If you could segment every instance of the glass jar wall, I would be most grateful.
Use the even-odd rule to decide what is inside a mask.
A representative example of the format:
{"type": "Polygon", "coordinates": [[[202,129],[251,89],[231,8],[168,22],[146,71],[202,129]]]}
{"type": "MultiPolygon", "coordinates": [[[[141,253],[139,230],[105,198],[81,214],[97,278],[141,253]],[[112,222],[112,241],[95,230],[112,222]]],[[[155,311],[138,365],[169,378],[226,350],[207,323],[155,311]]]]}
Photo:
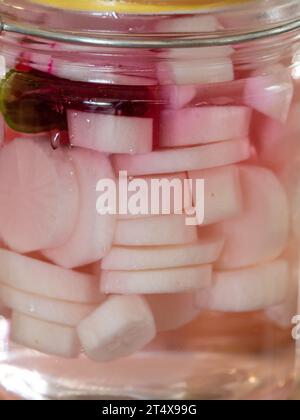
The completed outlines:
{"type": "Polygon", "coordinates": [[[85,398],[252,399],[286,399],[293,386],[295,343],[291,333],[292,319],[297,313],[300,223],[300,195],[299,134],[300,97],[299,32],[295,30],[246,42],[237,42],[235,36],[249,30],[269,31],[296,18],[300,12],[296,1],[262,2],[200,9],[186,13],[114,14],[61,10],[48,5],[2,2],[3,21],[49,31],[49,38],[3,31],[0,44],[1,64],[0,236],[1,240],[0,259],[0,382],[4,390],[29,399],[85,398]],[[52,39],[51,33],[67,33],[77,34],[104,39],[142,40],[149,47],[105,46],[70,43],[52,39]],[[233,42],[209,43],[205,46],[172,48],[173,44],[195,37],[220,39],[231,36],[233,42]],[[174,43],[154,47],[156,41],[163,39],[174,43]],[[164,209],[168,197],[170,206],[164,209]]]}

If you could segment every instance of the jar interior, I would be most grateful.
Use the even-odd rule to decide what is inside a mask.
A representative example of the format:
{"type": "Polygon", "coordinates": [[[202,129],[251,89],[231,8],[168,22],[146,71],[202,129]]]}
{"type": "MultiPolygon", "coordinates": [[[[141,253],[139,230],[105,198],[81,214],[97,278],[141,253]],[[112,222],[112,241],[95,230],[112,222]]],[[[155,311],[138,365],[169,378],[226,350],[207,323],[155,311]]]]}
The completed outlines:
{"type": "MultiPolygon", "coordinates": [[[[28,399],[100,398],[159,399],[285,399],[293,387],[295,351],[291,320],[297,313],[300,220],[299,215],[299,59],[298,34],[294,33],[242,44],[197,48],[153,49],[105,48],[47,41],[30,36],[3,33],[0,45],[2,79],[0,93],[2,147],[0,151],[0,301],[3,306],[0,322],[0,384],[6,390],[28,399]],[[129,197],[124,213],[120,194],[113,213],[102,214],[104,202],[100,200],[104,180],[113,181],[120,190],[125,171],[129,197]],[[166,212],[163,207],[164,189],[155,192],[152,180],[175,182],[170,198],[177,197],[166,212]],[[188,180],[189,203],[184,201],[186,189],[181,186],[188,180]],[[197,180],[204,180],[204,190],[197,189],[197,180]],[[142,185],[137,199],[135,185],[142,185]]],[[[242,28],[249,17],[242,6],[231,11],[171,16],[145,16],[135,21],[133,33],[167,34],[195,32],[195,21],[200,33],[221,33],[237,28],[238,17],[245,16],[239,23],[242,28]]],[[[40,26],[50,25],[53,30],[64,22],[66,31],[73,20],[75,30],[96,29],[106,18],[77,12],[61,12],[61,21],[54,21],[58,10],[37,5],[32,11],[31,24],[43,16],[40,26]]],[[[275,18],[260,11],[264,26],[284,22],[297,3],[288,0],[275,18]]],[[[108,15],[105,30],[127,31],[133,20],[130,15],[117,19],[108,15]]],[[[4,2],[5,15],[12,11],[10,2],[4,2]]]]}

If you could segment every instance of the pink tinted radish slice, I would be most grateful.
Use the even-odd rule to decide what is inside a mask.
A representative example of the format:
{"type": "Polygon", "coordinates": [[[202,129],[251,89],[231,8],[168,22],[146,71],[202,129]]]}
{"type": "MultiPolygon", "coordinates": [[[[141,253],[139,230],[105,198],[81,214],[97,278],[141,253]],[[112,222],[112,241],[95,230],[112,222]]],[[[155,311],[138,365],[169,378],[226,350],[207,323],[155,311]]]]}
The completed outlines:
{"type": "Polygon", "coordinates": [[[47,139],[39,139],[35,140],[28,138],[26,139],[16,139],[1,150],[0,157],[0,176],[1,180],[0,197],[0,218],[2,222],[0,228],[0,235],[11,249],[23,253],[60,245],[67,241],[75,225],[78,209],[78,202],[79,198],[77,181],[72,163],[67,152],[61,149],[53,150],[47,139]]]}
{"type": "Polygon", "coordinates": [[[156,327],[158,332],[169,331],[175,330],[186,325],[195,319],[201,312],[196,303],[196,299],[195,294],[189,293],[190,294],[159,295],[147,296],[147,301],[151,309],[155,319],[156,327]]]}
{"type": "Polygon", "coordinates": [[[102,261],[102,269],[107,270],[133,271],[142,270],[163,269],[173,267],[195,266],[203,264],[209,264],[215,262],[220,255],[224,244],[224,239],[219,237],[207,237],[209,238],[200,239],[197,243],[190,245],[159,247],[113,247],[108,255],[102,261]]]}
{"type": "MultiPolygon", "coordinates": [[[[204,180],[204,221],[200,220],[201,224],[208,225],[228,219],[239,214],[242,209],[242,194],[239,175],[239,170],[237,166],[229,166],[201,171],[189,172],[189,178],[193,180],[193,185],[196,180],[204,180]]],[[[198,206],[195,188],[193,188],[193,200],[194,206],[198,206]]]]}
{"type": "Polygon", "coordinates": [[[268,307],[282,302],[286,296],[288,290],[289,276],[289,269],[288,264],[284,259],[275,261],[249,268],[231,271],[215,272],[214,274],[212,287],[206,291],[199,293],[198,298],[199,307],[205,307],[210,310],[224,312],[246,312],[262,310],[268,307]]]}
{"type": "Polygon", "coordinates": [[[109,159],[105,156],[98,153],[82,149],[73,149],[70,153],[71,158],[75,168],[75,172],[78,178],[80,202],[78,218],[74,230],[67,242],[60,247],[46,250],[43,254],[50,260],[59,265],[67,268],[71,268],[86,265],[101,259],[109,250],[113,240],[115,229],[115,216],[110,214],[104,215],[97,213],[96,205],[98,194],[95,187],[100,179],[114,179],[114,174],[109,159]]]}
{"type": "Polygon", "coordinates": [[[161,92],[162,97],[166,104],[167,108],[175,110],[181,109],[188,105],[195,97],[197,93],[197,88],[191,85],[184,86],[174,85],[172,86],[166,86],[162,87],[161,92]]]}
{"type": "Polygon", "coordinates": [[[132,117],[83,112],[70,110],[68,113],[68,122],[70,138],[72,145],[95,150],[99,152],[110,153],[138,154],[151,152],[153,139],[153,120],[149,118],[132,117]]]}
{"type": "Polygon", "coordinates": [[[80,353],[80,345],[76,330],[77,329],[38,320],[20,313],[14,312],[12,317],[11,326],[11,338],[13,342],[49,355],[53,355],[66,358],[76,358],[80,353]]]}
{"type": "Polygon", "coordinates": [[[0,284],[0,300],[9,308],[34,318],[54,323],[71,326],[76,326],[79,322],[90,314],[95,309],[96,305],[78,303],[74,303],[51,299],[41,296],[25,292],[0,284]]]}
{"type": "Polygon", "coordinates": [[[127,171],[129,175],[133,176],[169,173],[207,169],[215,167],[223,166],[246,160],[249,158],[251,150],[250,149],[249,141],[246,137],[245,139],[235,140],[193,147],[169,150],[155,151],[148,154],[133,156],[116,155],[112,157],[113,163],[116,171],[122,170],[127,171]]]}
{"type": "Polygon", "coordinates": [[[158,294],[181,293],[189,292],[210,286],[212,271],[212,265],[202,265],[202,266],[168,269],[162,270],[140,271],[103,271],[100,284],[100,290],[106,294],[158,294]]]}
{"type": "Polygon", "coordinates": [[[127,179],[128,183],[125,188],[126,193],[119,189],[118,196],[120,192],[129,199],[125,207],[119,200],[118,213],[118,219],[132,219],[144,217],[151,217],[155,215],[165,215],[182,214],[185,207],[186,203],[191,204],[191,195],[189,185],[185,188],[185,183],[187,179],[187,172],[173,174],[145,176],[136,178],[132,177],[127,179]],[[138,205],[133,207],[131,205],[132,201],[136,202],[137,194],[138,196],[138,205]],[[139,206],[140,202],[146,203],[144,207],[139,206]],[[165,208],[165,199],[170,199],[167,204],[165,208]],[[159,192],[151,194],[154,189],[159,192]]]}
{"type": "Polygon", "coordinates": [[[72,302],[87,303],[96,303],[100,301],[101,297],[98,291],[98,283],[96,278],[90,275],[64,269],[54,265],[8,251],[0,249],[0,282],[12,288],[54,299],[72,302]]]}
{"type": "Polygon", "coordinates": [[[163,147],[170,147],[191,146],[206,143],[214,143],[229,140],[243,138],[248,136],[251,117],[251,108],[235,106],[205,106],[203,107],[195,107],[174,111],[167,110],[162,112],[160,128],[160,145],[163,147]]]}
{"type": "Polygon", "coordinates": [[[289,70],[280,65],[276,65],[260,72],[256,72],[246,81],[244,97],[245,104],[264,114],[281,122],[285,123],[287,119],[294,92],[293,82],[289,70]]]}
{"type": "Polygon", "coordinates": [[[115,245],[128,246],[152,246],[175,245],[194,243],[197,242],[197,230],[195,226],[187,226],[185,215],[171,215],[167,216],[160,216],[128,220],[119,220],[117,223],[114,241],[115,245]]]}
{"type": "Polygon", "coordinates": [[[91,359],[97,362],[107,362],[129,356],[140,350],[144,347],[155,337],[156,333],[155,323],[152,314],[148,305],[143,298],[136,296],[114,296],[109,298],[96,310],[87,318],[82,321],[78,327],[78,334],[82,345],[87,356],[91,359]]]}
{"type": "Polygon", "coordinates": [[[220,234],[224,235],[226,241],[224,250],[218,262],[218,266],[223,269],[244,267],[277,258],[283,251],[287,243],[289,227],[289,209],[286,194],[282,185],[274,173],[267,169],[259,167],[241,166],[240,171],[241,183],[243,194],[243,211],[240,216],[236,216],[234,219],[225,221],[215,226],[214,230],[220,234]]]}
{"type": "Polygon", "coordinates": [[[217,52],[215,58],[207,58],[203,57],[191,59],[187,59],[184,54],[181,60],[177,58],[162,58],[162,61],[157,64],[157,75],[160,85],[171,85],[173,84],[182,85],[205,84],[226,82],[234,80],[234,70],[231,58],[226,56],[219,56],[217,52]]]}

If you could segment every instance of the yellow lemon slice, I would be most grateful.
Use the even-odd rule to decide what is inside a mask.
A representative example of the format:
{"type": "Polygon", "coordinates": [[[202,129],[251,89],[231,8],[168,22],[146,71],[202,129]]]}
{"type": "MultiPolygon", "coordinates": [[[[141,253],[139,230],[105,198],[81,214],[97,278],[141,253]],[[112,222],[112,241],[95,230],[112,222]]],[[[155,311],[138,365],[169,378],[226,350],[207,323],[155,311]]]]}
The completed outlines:
{"type": "Polygon", "coordinates": [[[32,2],[47,6],[71,10],[86,11],[111,12],[134,14],[150,14],[168,12],[174,12],[195,11],[201,9],[223,7],[228,5],[243,4],[252,0],[170,0],[32,0],[32,2]]]}

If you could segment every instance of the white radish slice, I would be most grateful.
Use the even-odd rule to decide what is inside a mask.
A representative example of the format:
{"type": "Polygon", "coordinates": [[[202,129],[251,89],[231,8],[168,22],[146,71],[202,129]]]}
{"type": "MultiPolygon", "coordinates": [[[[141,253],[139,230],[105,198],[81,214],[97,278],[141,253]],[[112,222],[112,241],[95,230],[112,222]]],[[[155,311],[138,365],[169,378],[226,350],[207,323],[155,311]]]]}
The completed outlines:
{"type": "Polygon", "coordinates": [[[190,245],[177,246],[159,247],[132,247],[128,248],[124,247],[113,247],[108,255],[102,261],[101,265],[103,270],[134,271],[141,270],[163,269],[174,267],[195,266],[203,264],[209,264],[215,262],[220,255],[224,244],[224,239],[219,237],[210,237],[206,238],[201,238],[197,243],[190,245]]]}
{"type": "Polygon", "coordinates": [[[289,228],[289,210],[287,198],[284,188],[274,173],[267,169],[260,167],[240,166],[240,176],[243,195],[243,212],[238,216],[233,219],[222,222],[215,226],[214,230],[219,234],[224,234],[226,242],[223,252],[218,262],[218,266],[223,269],[243,267],[274,259],[281,255],[287,243],[289,228]]]}
{"type": "Polygon", "coordinates": [[[96,303],[100,301],[101,297],[98,291],[98,285],[97,278],[90,275],[64,269],[54,265],[8,251],[0,249],[0,282],[12,288],[54,299],[62,300],[71,302],[88,303],[96,303]]]}
{"type": "Polygon", "coordinates": [[[53,150],[47,139],[27,139],[17,139],[2,148],[0,155],[0,177],[1,181],[0,196],[0,235],[10,248],[21,253],[25,253],[63,244],[71,234],[77,218],[79,197],[77,179],[74,173],[74,168],[67,152],[61,149],[53,150]]]}
{"type": "Polygon", "coordinates": [[[158,332],[170,331],[175,330],[186,325],[195,319],[201,312],[196,302],[196,298],[194,293],[188,293],[187,294],[159,295],[147,296],[146,298],[154,316],[156,327],[158,332]]]}
{"type": "Polygon", "coordinates": [[[35,318],[46,321],[74,327],[83,319],[89,315],[96,307],[95,305],[87,304],[73,303],[46,298],[41,296],[24,292],[8,287],[4,285],[0,285],[0,300],[9,308],[35,318]]]}
{"type": "Polygon", "coordinates": [[[165,61],[159,62],[157,66],[157,75],[160,85],[168,85],[173,84],[182,85],[205,84],[226,82],[234,80],[234,72],[233,63],[230,57],[219,55],[216,51],[216,57],[212,58],[208,58],[202,57],[198,59],[196,58],[187,60],[184,55],[180,61],[177,57],[172,59],[164,58],[165,61]]]}
{"type": "Polygon", "coordinates": [[[173,85],[171,86],[166,86],[162,87],[162,92],[161,94],[163,99],[166,103],[166,107],[176,110],[181,109],[188,105],[194,99],[197,94],[197,90],[196,86],[173,85]]]}
{"type": "Polygon", "coordinates": [[[205,106],[201,107],[194,107],[175,111],[167,110],[162,112],[160,127],[160,145],[163,147],[168,147],[191,146],[199,144],[211,143],[247,137],[249,133],[250,122],[251,118],[251,109],[243,106],[205,106]]]}
{"type": "Polygon", "coordinates": [[[44,251],[43,254],[49,259],[59,265],[67,268],[71,268],[86,265],[101,259],[109,250],[113,240],[115,229],[115,215],[108,214],[106,215],[98,214],[96,209],[97,195],[96,186],[100,179],[114,179],[114,174],[109,159],[105,156],[98,153],[82,149],[73,149],[70,153],[78,179],[80,199],[80,204],[78,218],[73,231],[68,241],[60,247],[44,251]]]}
{"type": "Polygon", "coordinates": [[[152,151],[153,135],[153,120],[149,118],[132,117],[83,112],[70,110],[68,113],[68,126],[72,145],[90,149],[106,153],[118,153],[135,154],[148,153],[152,151]]]}
{"type": "Polygon", "coordinates": [[[210,310],[214,311],[229,312],[246,312],[262,310],[270,306],[280,303],[285,297],[288,291],[289,275],[289,268],[288,263],[284,260],[279,260],[249,268],[231,271],[217,272],[214,273],[212,288],[198,294],[198,303],[199,307],[205,307],[210,310]]]}
{"type": "Polygon", "coordinates": [[[215,16],[206,16],[194,15],[196,16],[182,17],[174,17],[162,19],[159,19],[158,23],[155,26],[155,32],[160,33],[170,33],[209,32],[214,32],[222,29],[222,26],[216,18],[215,16]]]}
{"type": "Polygon", "coordinates": [[[128,220],[119,220],[117,223],[114,241],[115,245],[130,246],[152,246],[175,245],[194,243],[197,242],[197,230],[196,226],[187,226],[185,215],[171,215],[167,216],[160,216],[128,220]]]}
{"type": "Polygon", "coordinates": [[[142,218],[160,215],[165,215],[182,214],[184,209],[188,207],[187,203],[192,205],[191,193],[188,183],[186,188],[184,183],[187,182],[187,172],[181,173],[145,176],[136,178],[132,177],[128,179],[126,184],[119,186],[118,197],[121,191],[121,198],[118,207],[118,218],[123,220],[128,219],[142,218]],[[128,197],[124,205],[121,201],[123,197],[128,197]],[[123,189],[125,186],[125,194],[123,189]],[[134,205],[130,205],[133,201],[134,205]],[[142,207],[141,203],[145,203],[142,207]]]}
{"type": "Polygon", "coordinates": [[[250,150],[249,139],[232,140],[224,142],[180,149],[155,151],[151,153],[137,156],[132,156],[116,155],[112,157],[114,166],[117,171],[123,170],[128,172],[129,175],[133,176],[169,173],[207,169],[215,167],[223,166],[243,161],[248,159],[250,155],[250,150]]]}
{"type": "Polygon", "coordinates": [[[17,312],[13,312],[11,324],[11,340],[16,343],[49,355],[53,355],[66,358],[76,358],[80,353],[80,345],[76,330],[77,329],[38,320],[17,312]]]}
{"type": "Polygon", "coordinates": [[[122,358],[131,355],[145,347],[156,336],[156,330],[153,316],[147,303],[143,298],[136,296],[114,296],[109,298],[94,312],[80,323],[77,330],[82,345],[87,356],[97,362],[106,362],[122,358]]]}
{"type": "MultiPolygon", "coordinates": [[[[201,171],[189,172],[188,177],[193,180],[193,187],[196,180],[204,180],[204,220],[199,221],[204,225],[208,225],[228,219],[239,214],[242,210],[242,194],[239,174],[239,170],[237,166],[228,166],[219,168],[211,169],[201,171]]],[[[195,207],[198,207],[196,189],[192,187],[193,193],[193,203],[195,207]]]]}
{"type": "Polygon", "coordinates": [[[189,292],[210,286],[212,274],[212,265],[203,265],[201,266],[160,270],[142,271],[103,271],[100,284],[100,290],[106,294],[155,294],[182,293],[189,292]]]}
{"type": "Polygon", "coordinates": [[[293,82],[289,70],[284,68],[282,65],[276,65],[259,72],[256,72],[250,77],[246,81],[244,97],[245,104],[270,117],[285,123],[287,119],[294,92],[293,82]]]}

